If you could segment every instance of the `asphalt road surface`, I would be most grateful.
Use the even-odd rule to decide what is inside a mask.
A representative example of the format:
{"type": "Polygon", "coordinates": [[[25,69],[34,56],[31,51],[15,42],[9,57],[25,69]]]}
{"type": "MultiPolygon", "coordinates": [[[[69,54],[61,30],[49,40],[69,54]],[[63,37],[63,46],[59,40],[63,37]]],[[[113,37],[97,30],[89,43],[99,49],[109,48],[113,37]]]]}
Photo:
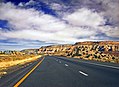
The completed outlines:
{"type": "Polygon", "coordinates": [[[104,63],[93,61],[89,61],[78,59],[69,58],[53,56],[47,56],[43,58],[39,58],[39,60],[32,63],[27,66],[22,68],[1,78],[0,79],[0,87],[38,87],[119,87],[119,64],[108,63],[104,63]]]}

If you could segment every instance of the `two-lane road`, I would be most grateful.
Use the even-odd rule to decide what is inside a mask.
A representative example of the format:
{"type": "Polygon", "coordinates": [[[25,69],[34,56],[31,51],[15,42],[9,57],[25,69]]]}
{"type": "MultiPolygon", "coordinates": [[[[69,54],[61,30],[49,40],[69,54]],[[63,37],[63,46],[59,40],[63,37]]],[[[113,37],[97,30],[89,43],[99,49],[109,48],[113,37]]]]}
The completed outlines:
{"type": "Polygon", "coordinates": [[[27,67],[20,70],[18,70],[16,74],[24,70],[21,77],[21,74],[18,74],[16,77],[12,74],[8,75],[8,76],[2,78],[2,80],[0,80],[0,83],[4,84],[3,83],[5,79],[3,79],[11,76],[12,79],[13,75],[14,77],[9,83],[9,85],[6,84],[8,84],[7,81],[4,85],[0,86],[1,87],[13,87],[11,86],[18,87],[16,86],[21,87],[119,87],[119,66],[118,64],[104,63],[97,62],[93,61],[88,61],[77,59],[61,57],[51,56],[47,56],[44,58],[40,59],[37,61],[28,66],[27,67]],[[26,69],[27,68],[29,69],[26,69]]]}

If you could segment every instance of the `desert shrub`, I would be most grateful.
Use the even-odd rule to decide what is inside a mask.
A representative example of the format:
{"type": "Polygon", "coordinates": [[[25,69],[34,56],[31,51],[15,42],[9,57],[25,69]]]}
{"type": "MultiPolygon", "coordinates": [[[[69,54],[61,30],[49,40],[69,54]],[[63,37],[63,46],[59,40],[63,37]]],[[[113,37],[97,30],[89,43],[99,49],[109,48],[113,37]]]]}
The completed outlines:
{"type": "Polygon", "coordinates": [[[99,54],[98,59],[101,59],[101,56],[99,54]]]}
{"type": "Polygon", "coordinates": [[[85,55],[85,52],[83,52],[83,55],[85,55]]]}
{"type": "Polygon", "coordinates": [[[86,52],[88,52],[87,50],[86,52]]]}
{"type": "Polygon", "coordinates": [[[97,55],[94,54],[94,58],[98,58],[97,55]]]}
{"type": "Polygon", "coordinates": [[[85,51],[85,48],[83,48],[82,51],[85,51]]]}
{"type": "Polygon", "coordinates": [[[77,56],[82,56],[82,54],[78,54],[77,56]]]}
{"type": "Polygon", "coordinates": [[[70,56],[69,52],[67,55],[68,56],[70,56]]]}
{"type": "Polygon", "coordinates": [[[73,54],[72,57],[76,56],[77,55],[73,54]]]}
{"type": "Polygon", "coordinates": [[[112,57],[113,61],[115,58],[116,57],[112,57]]]}
{"type": "Polygon", "coordinates": [[[90,56],[90,54],[86,55],[86,58],[89,58],[90,56]]]}

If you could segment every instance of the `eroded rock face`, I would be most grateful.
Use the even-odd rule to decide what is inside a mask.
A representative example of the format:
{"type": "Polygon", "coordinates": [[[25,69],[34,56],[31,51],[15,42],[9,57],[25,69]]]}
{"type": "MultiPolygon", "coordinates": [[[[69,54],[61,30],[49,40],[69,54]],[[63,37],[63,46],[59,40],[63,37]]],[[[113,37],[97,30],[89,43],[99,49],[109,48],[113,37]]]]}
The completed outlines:
{"type": "Polygon", "coordinates": [[[41,54],[55,55],[62,56],[72,57],[85,59],[92,60],[104,61],[105,63],[105,61],[110,62],[119,62],[119,42],[117,41],[102,41],[100,42],[80,42],[76,43],[73,45],[61,45],[45,46],[40,48],[38,52],[41,54]]]}
{"type": "Polygon", "coordinates": [[[72,51],[72,45],[55,45],[51,46],[46,46],[42,47],[39,49],[39,53],[43,54],[41,53],[45,54],[54,55],[59,55],[66,56],[67,53],[71,53],[69,52],[72,51]]]}

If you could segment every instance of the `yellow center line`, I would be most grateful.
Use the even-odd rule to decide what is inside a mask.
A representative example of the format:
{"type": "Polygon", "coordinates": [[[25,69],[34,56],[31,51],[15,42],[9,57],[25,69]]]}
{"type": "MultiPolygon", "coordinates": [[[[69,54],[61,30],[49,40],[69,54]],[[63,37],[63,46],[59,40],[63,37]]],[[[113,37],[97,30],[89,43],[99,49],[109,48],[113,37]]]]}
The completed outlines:
{"type": "Polygon", "coordinates": [[[35,67],[30,70],[32,71],[30,71],[21,79],[19,79],[21,80],[17,82],[14,86],[14,87],[18,87],[30,74],[41,64],[44,59],[44,57],[35,67]]]}

